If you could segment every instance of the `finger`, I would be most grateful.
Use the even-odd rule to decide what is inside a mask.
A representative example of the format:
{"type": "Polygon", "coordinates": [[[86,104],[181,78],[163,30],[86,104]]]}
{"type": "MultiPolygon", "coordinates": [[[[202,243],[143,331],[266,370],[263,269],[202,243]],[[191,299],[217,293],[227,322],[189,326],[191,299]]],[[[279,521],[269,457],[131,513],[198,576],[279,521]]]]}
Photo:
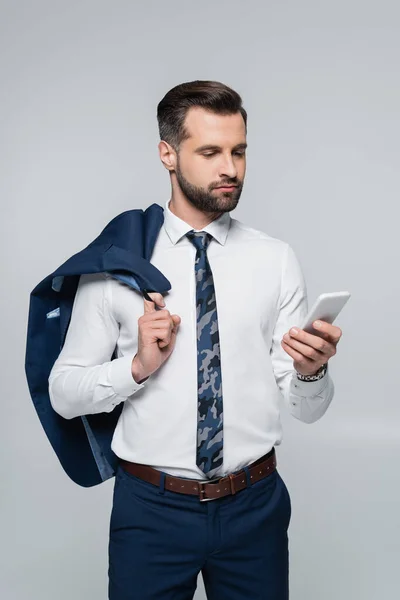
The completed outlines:
{"type": "Polygon", "coordinates": [[[144,314],[155,312],[156,312],[155,303],[153,302],[151,302],[143,298],[144,302],[144,314]]]}
{"type": "Polygon", "coordinates": [[[180,323],[181,319],[178,315],[172,315],[170,323],[170,333],[169,340],[167,341],[160,341],[159,343],[159,347],[162,348],[168,345],[172,342],[173,343],[175,343],[175,339],[177,335],[178,327],[180,323]],[[172,323],[172,328],[171,326],[172,323]]]}
{"type": "Polygon", "coordinates": [[[166,340],[170,335],[171,330],[169,328],[163,327],[153,327],[155,328],[151,328],[151,335],[152,335],[159,340],[166,340]]]}
{"type": "Polygon", "coordinates": [[[329,323],[321,320],[313,321],[313,327],[319,332],[323,335],[324,339],[328,340],[336,345],[339,341],[342,335],[342,331],[340,328],[329,323]]]}
{"type": "Polygon", "coordinates": [[[155,315],[152,319],[147,322],[147,327],[151,329],[158,329],[165,328],[165,330],[170,329],[174,326],[174,323],[171,316],[170,318],[164,316],[160,315],[160,311],[157,311],[157,315],[155,315]]]}
{"type": "Polygon", "coordinates": [[[144,305],[144,312],[146,313],[153,312],[157,312],[156,305],[161,308],[165,307],[165,302],[163,297],[162,294],[155,292],[151,292],[147,294],[152,298],[152,302],[143,297],[144,305]]]}
{"type": "Polygon", "coordinates": [[[296,362],[300,363],[304,363],[307,365],[305,366],[311,365],[315,362],[302,355],[302,354],[295,350],[284,341],[282,340],[281,344],[284,349],[296,362]]]}
{"type": "Polygon", "coordinates": [[[157,342],[160,349],[170,345],[173,334],[171,330],[163,328],[154,328],[156,329],[152,329],[152,334],[155,338],[157,342]]]}
{"type": "Polygon", "coordinates": [[[286,341],[284,336],[283,342],[296,351],[310,360],[317,361],[324,360],[331,357],[331,353],[322,352],[308,345],[298,341],[290,338],[286,341]]]}
{"type": "Polygon", "coordinates": [[[172,318],[172,323],[171,334],[175,336],[177,335],[178,328],[180,324],[181,320],[179,316],[177,315],[173,315],[172,318]]]}
{"type": "Polygon", "coordinates": [[[330,341],[321,338],[320,336],[309,333],[301,329],[297,328],[291,328],[288,334],[285,334],[291,336],[286,340],[288,344],[293,340],[300,342],[320,352],[325,353],[329,352],[330,341]]]}

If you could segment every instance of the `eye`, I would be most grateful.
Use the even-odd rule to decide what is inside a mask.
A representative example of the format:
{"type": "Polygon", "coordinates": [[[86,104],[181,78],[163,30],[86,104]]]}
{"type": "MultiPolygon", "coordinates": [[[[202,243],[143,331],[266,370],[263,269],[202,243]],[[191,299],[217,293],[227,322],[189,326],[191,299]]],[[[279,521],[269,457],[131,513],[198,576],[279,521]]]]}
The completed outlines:
{"type": "MultiPolygon", "coordinates": [[[[233,153],[239,156],[243,156],[245,155],[245,151],[237,151],[233,153]]],[[[203,154],[204,157],[211,157],[215,155],[217,153],[213,152],[211,153],[203,154]]]]}

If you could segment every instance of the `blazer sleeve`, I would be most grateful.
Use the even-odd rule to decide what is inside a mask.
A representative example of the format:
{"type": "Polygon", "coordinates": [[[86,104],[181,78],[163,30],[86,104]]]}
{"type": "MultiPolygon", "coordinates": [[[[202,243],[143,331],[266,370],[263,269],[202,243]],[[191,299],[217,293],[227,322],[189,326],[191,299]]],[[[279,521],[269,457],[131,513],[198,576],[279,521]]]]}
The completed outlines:
{"type": "Polygon", "coordinates": [[[70,322],[63,347],[51,370],[48,381],[50,401],[54,410],[66,419],[71,419],[78,416],[103,412],[111,412],[115,406],[143,388],[148,378],[139,384],[134,379],[131,372],[131,364],[135,353],[110,360],[116,346],[119,334],[119,325],[112,313],[108,288],[108,282],[106,273],[81,274],[74,300],[70,322]]]}
{"type": "Polygon", "coordinates": [[[278,314],[274,330],[271,349],[271,357],[275,378],[278,385],[291,414],[296,418],[306,423],[314,422],[323,416],[331,402],[334,394],[334,385],[329,373],[329,365],[326,373],[320,380],[312,382],[305,382],[298,379],[293,364],[293,358],[283,349],[281,342],[284,334],[288,332],[293,325],[298,327],[307,315],[308,309],[307,289],[301,266],[291,246],[287,243],[282,262],[281,289],[278,310],[278,314]]]}

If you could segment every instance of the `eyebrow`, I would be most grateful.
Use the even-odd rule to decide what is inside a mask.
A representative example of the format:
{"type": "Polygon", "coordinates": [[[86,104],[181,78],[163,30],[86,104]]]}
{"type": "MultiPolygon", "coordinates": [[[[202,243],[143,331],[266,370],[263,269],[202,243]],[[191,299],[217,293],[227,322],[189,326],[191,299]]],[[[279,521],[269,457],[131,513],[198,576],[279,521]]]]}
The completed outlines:
{"type": "MultiPolygon", "coordinates": [[[[221,150],[221,147],[217,145],[204,145],[195,149],[196,154],[206,150],[221,150]]],[[[246,143],[241,143],[236,145],[232,150],[236,150],[240,148],[245,149],[247,148],[248,144],[246,143]]]]}

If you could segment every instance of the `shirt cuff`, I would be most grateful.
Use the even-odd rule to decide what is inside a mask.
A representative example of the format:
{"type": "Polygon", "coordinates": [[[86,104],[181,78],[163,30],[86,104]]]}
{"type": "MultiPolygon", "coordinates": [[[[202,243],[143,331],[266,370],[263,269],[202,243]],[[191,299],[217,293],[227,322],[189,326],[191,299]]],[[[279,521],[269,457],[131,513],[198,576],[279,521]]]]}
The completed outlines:
{"type": "Polygon", "coordinates": [[[293,372],[291,384],[292,392],[296,395],[305,397],[309,397],[317,395],[327,386],[328,382],[328,369],[324,376],[320,379],[316,381],[302,381],[297,378],[296,372],[293,372]]]}
{"type": "Polygon", "coordinates": [[[141,383],[137,383],[134,379],[132,373],[132,364],[133,356],[125,356],[118,358],[111,361],[109,374],[112,387],[119,396],[128,397],[138,390],[143,388],[148,378],[141,383]]]}

